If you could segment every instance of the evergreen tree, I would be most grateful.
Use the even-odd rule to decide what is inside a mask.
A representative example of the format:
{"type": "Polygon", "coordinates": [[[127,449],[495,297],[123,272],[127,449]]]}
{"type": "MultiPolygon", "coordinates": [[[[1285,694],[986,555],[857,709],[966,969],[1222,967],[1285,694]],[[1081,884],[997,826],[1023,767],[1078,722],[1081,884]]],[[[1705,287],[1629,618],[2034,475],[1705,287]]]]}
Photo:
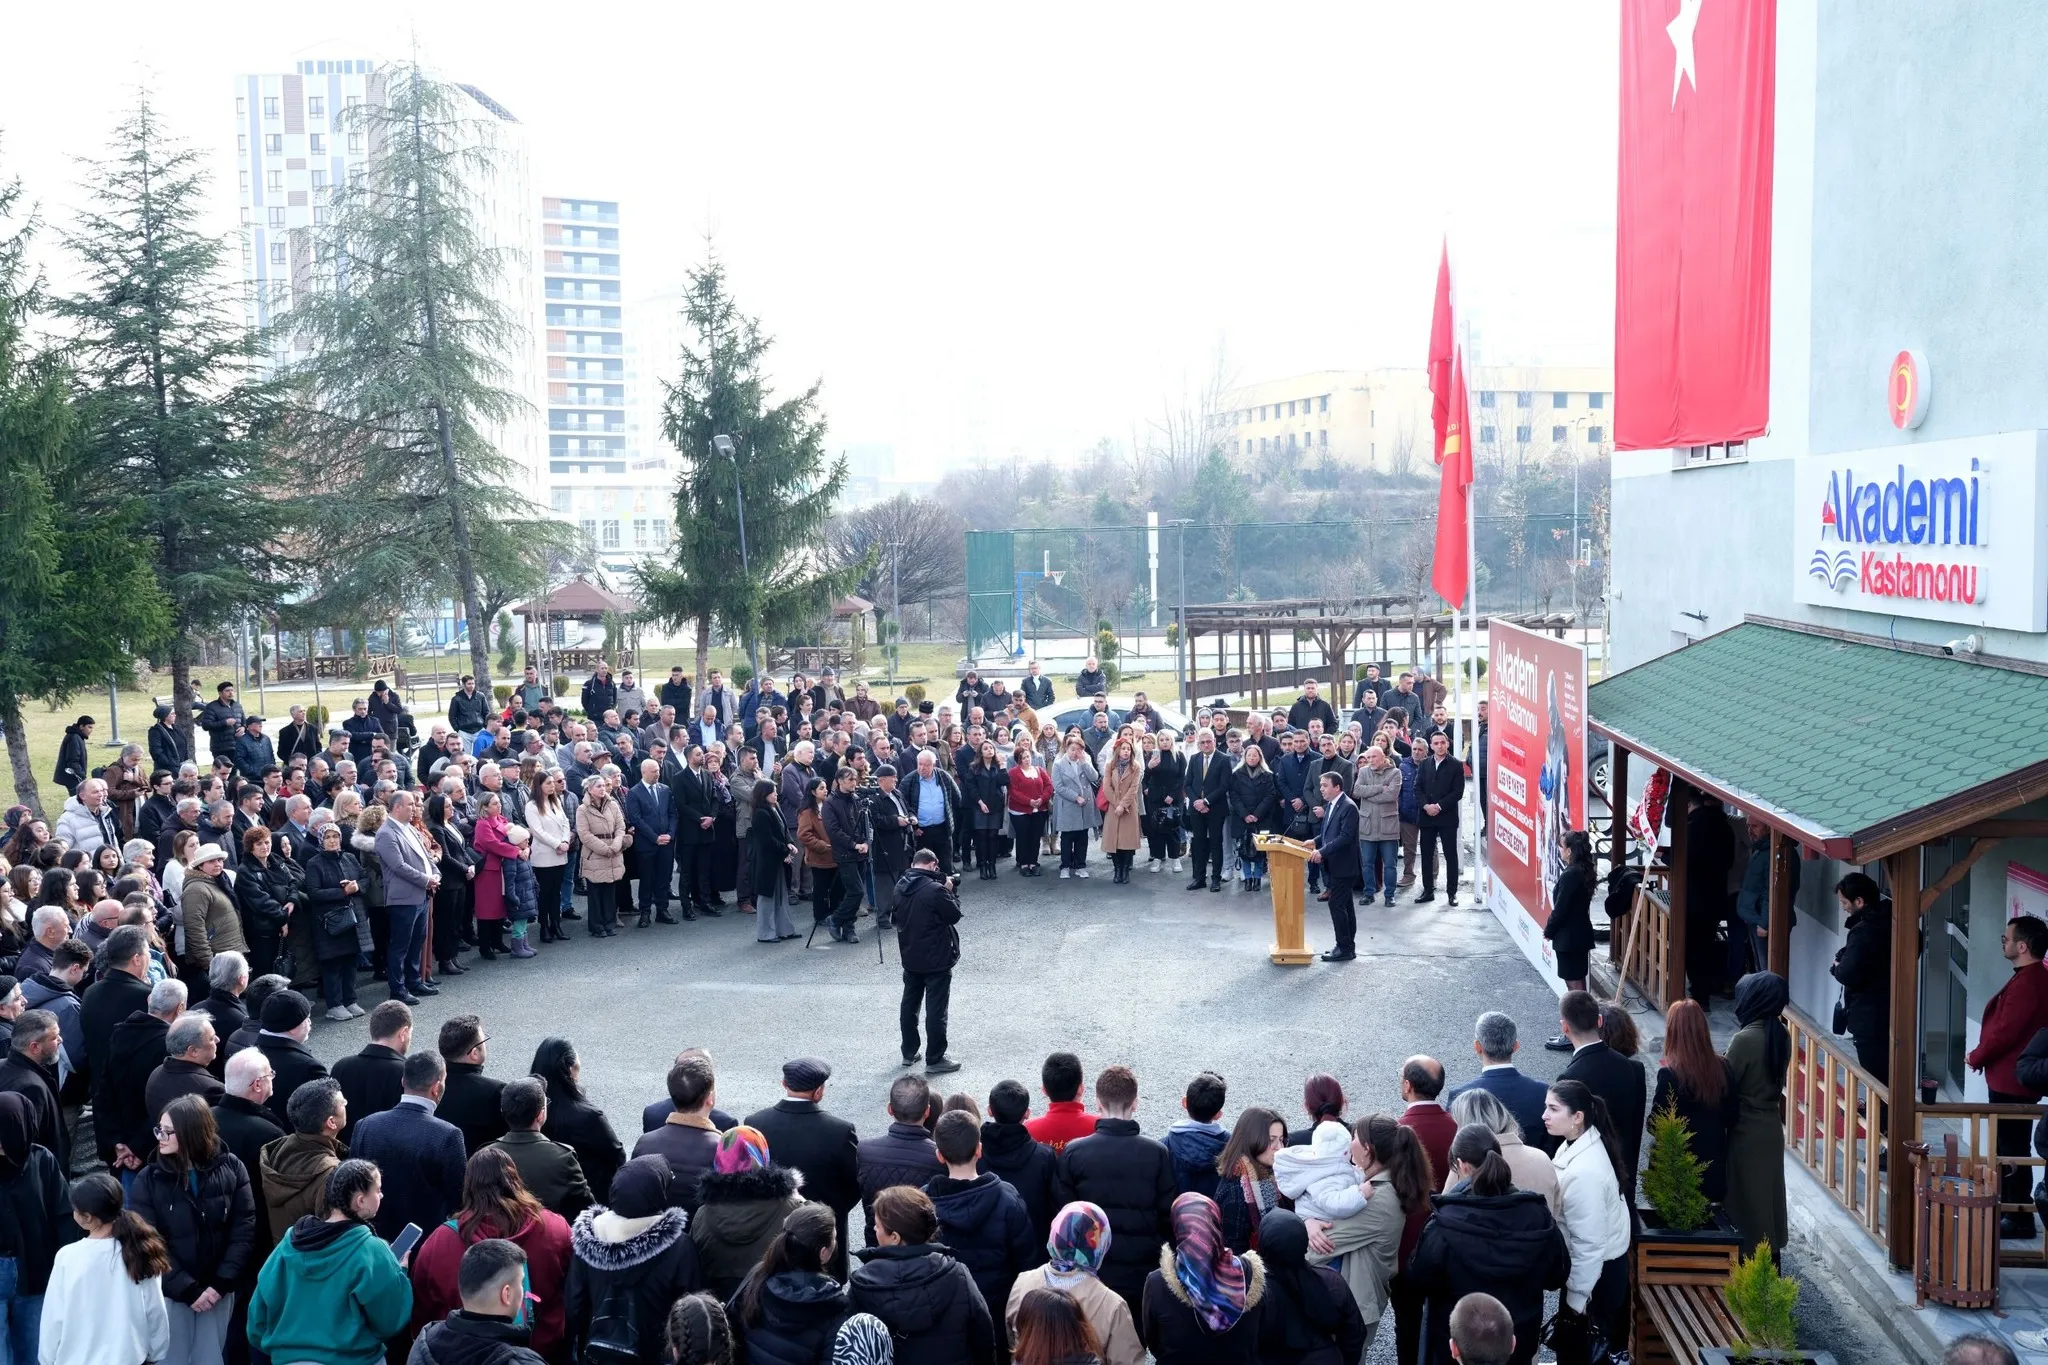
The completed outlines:
{"type": "Polygon", "coordinates": [[[221,242],[200,229],[205,189],[201,154],[167,133],[144,91],[89,184],[90,204],[68,242],[83,264],[83,288],[59,307],[75,324],[82,466],[92,471],[83,491],[103,507],[133,507],[173,614],[167,649],[179,726],[189,737],[195,700],[191,675],[200,637],[274,602],[282,589],[279,548],[299,509],[273,447],[280,408],[273,387],[254,377],[252,347],[225,284],[221,242]]]}
{"type": "Polygon", "coordinates": [[[651,617],[668,630],[694,624],[696,637],[695,686],[703,688],[714,631],[750,642],[802,630],[814,622],[868,570],[875,554],[851,564],[829,568],[824,544],[827,521],[848,480],[845,458],[828,461],[824,453],[824,421],[817,408],[818,385],[778,402],[772,400],[762,361],[773,343],[755,319],[740,314],[728,290],[722,265],[715,256],[689,276],[683,318],[694,339],[681,350],[679,378],[665,384],[663,434],[681,456],[670,563],[640,569],[640,588],[651,617]],[[741,559],[737,500],[744,497],[747,574],[736,572],[741,559]],[[734,447],[730,458],[711,450],[713,435],[729,435],[734,447]]]}
{"type": "Polygon", "coordinates": [[[375,151],[364,174],[336,191],[332,223],[319,240],[317,292],[295,305],[282,325],[307,357],[290,376],[305,408],[304,441],[321,459],[320,478],[337,496],[324,500],[318,530],[324,560],[318,595],[336,607],[415,600],[423,587],[453,591],[467,621],[471,671],[488,694],[491,608],[480,581],[490,565],[520,560],[540,569],[572,533],[540,514],[523,492],[526,471],[494,445],[494,433],[526,411],[525,401],[508,386],[507,358],[532,337],[496,290],[511,262],[481,239],[477,216],[500,166],[492,124],[474,115],[470,97],[411,65],[388,71],[382,99],[368,99],[342,115],[348,133],[361,132],[375,151]]]}

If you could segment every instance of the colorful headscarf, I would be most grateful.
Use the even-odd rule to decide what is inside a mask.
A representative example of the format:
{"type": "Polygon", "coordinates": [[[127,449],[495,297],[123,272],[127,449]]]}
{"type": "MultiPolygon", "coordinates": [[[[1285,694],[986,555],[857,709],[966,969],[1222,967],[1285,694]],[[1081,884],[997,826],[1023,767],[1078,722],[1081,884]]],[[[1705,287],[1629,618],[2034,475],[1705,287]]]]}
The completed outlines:
{"type": "Polygon", "coordinates": [[[767,1139],[757,1129],[743,1125],[739,1125],[720,1134],[714,1158],[714,1168],[718,1173],[729,1174],[766,1167],[771,1163],[767,1139]]]}
{"type": "Polygon", "coordinates": [[[1065,1205],[1053,1219],[1047,1246],[1051,1267],[1056,1274],[1073,1274],[1077,1272],[1099,1273],[1111,1243],[1111,1229],[1107,1213],[1095,1203],[1077,1201],[1065,1205]]]}
{"type": "Polygon", "coordinates": [[[1225,1245],[1221,1232],[1219,1208],[1211,1198],[1197,1193],[1181,1194],[1172,1204],[1171,1221],[1176,1276],[1203,1325],[1216,1334],[1228,1333],[1235,1325],[1246,1309],[1247,1277],[1243,1261],[1225,1245]]]}

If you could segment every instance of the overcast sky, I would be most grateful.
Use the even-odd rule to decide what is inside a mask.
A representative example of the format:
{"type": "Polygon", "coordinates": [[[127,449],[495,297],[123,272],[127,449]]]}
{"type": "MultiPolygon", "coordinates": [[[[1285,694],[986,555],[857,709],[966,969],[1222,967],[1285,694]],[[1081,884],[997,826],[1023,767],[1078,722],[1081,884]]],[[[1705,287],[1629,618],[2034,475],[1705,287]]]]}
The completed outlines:
{"type": "Polygon", "coordinates": [[[1316,369],[1423,364],[1439,238],[1450,234],[1461,305],[1489,360],[1611,364],[1617,33],[1614,7],[1577,0],[1412,0],[1408,3],[923,5],[919,4],[563,5],[367,1],[329,6],[91,1],[13,7],[0,53],[0,170],[19,174],[54,224],[78,201],[82,168],[145,79],[174,128],[217,152],[215,219],[223,234],[234,226],[232,75],[289,70],[299,58],[404,57],[415,40],[430,66],[488,92],[529,126],[537,191],[621,200],[625,297],[677,283],[712,231],[742,305],[776,336],[779,381],[821,379],[834,444],[893,445],[902,477],[985,460],[1068,456],[1106,436],[1124,443],[1222,353],[1240,383],[1316,369]]]}

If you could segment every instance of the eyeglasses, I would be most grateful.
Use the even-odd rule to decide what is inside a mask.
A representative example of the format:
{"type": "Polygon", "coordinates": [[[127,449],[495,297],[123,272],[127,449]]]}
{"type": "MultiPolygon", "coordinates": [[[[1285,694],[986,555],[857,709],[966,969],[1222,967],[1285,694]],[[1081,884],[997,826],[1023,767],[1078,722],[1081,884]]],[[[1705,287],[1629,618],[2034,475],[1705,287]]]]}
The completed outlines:
{"type": "Polygon", "coordinates": [[[176,1138],[176,1131],[171,1125],[161,1123],[152,1130],[154,1135],[159,1139],[176,1138]]]}

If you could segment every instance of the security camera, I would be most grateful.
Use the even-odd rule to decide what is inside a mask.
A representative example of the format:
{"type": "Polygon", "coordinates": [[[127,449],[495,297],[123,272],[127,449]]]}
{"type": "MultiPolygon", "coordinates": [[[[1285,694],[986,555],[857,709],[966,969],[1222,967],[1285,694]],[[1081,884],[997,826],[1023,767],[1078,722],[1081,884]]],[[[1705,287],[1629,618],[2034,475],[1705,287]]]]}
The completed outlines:
{"type": "Polygon", "coordinates": [[[1982,651],[1982,638],[1974,633],[1948,642],[1941,646],[1941,651],[1945,656],[1954,657],[1959,655],[1974,656],[1982,651]]]}

